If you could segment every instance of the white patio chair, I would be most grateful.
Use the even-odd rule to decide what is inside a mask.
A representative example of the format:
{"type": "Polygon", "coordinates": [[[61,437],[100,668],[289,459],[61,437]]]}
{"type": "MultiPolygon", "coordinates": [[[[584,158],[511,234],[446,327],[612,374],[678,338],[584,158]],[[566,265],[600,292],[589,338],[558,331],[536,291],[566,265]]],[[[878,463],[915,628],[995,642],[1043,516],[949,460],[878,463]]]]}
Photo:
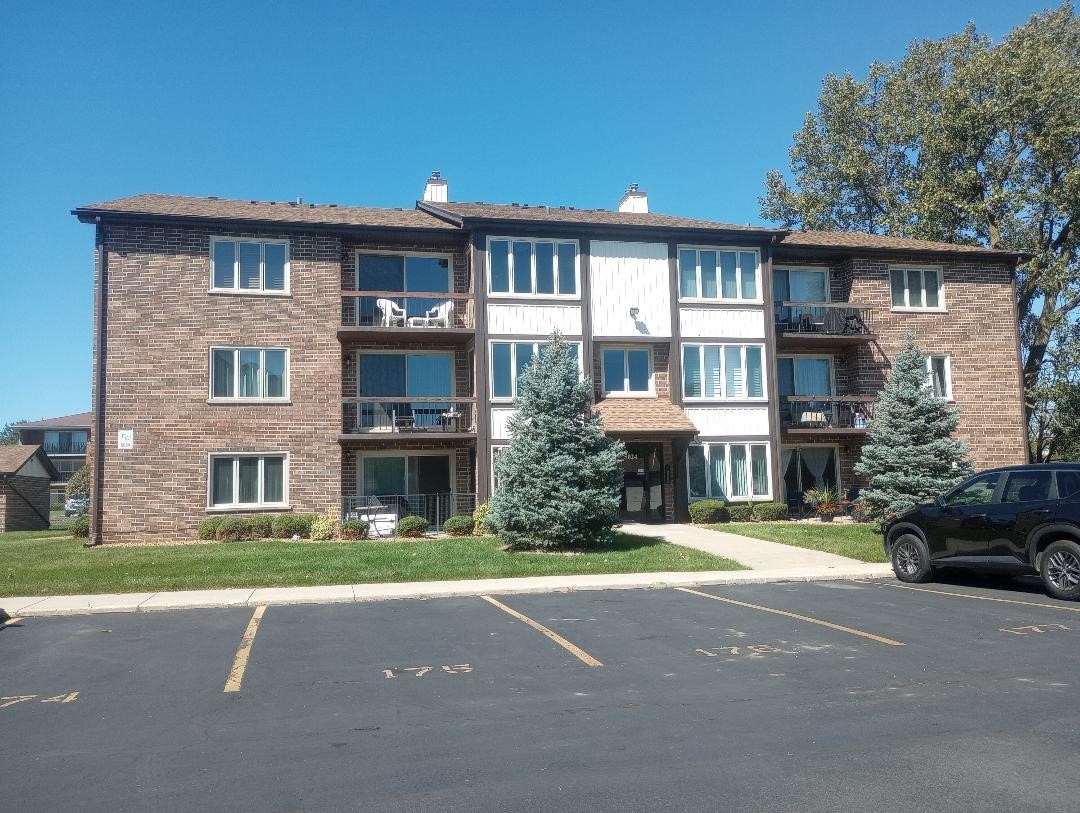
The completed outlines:
{"type": "Polygon", "coordinates": [[[406,314],[405,309],[398,305],[390,299],[380,298],[375,301],[381,315],[381,325],[386,327],[399,326],[404,327],[406,323],[406,314]]]}
{"type": "Polygon", "coordinates": [[[452,323],[453,303],[450,299],[439,304],[427,311],[423,317],[413,317],[410,321],[410,325],[424,327],[451,327],[452,323]]]}

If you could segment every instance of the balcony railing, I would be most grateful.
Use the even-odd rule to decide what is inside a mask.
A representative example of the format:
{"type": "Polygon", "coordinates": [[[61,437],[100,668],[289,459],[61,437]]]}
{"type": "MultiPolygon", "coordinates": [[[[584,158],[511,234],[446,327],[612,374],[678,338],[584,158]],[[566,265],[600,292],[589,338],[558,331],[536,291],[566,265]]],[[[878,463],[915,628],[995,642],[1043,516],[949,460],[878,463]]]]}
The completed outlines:
{"type": "Polygon", "coordinates": [[[436,397],[397,399],[383,397],[359,397],[343,399],[343,430],[345,434],[378,432],[389,433],[464,433],[475,432],[475,399],[458,397],[436,397]]]}
{"type": "Polygon", "coordinates": [[[787,396],[781,407],[781,426],[786,430],[809,430],[823,432],[834,430],[865,430],[873,416],[876,400],[876,396],[787,396]]]}
{"type": "Polygon", "coordinates": [[[342,291],[342,327],[418,330],[436,328],[472,329],[474,325],[474,296],[469,293],[406,293],[390,291],[342,291]]]}
{"type": "Polygon", "coordinates": [[[52,442],[46,441],[43,445],[43,449],[47,455],[60,455],[77,454],[79,455],[86,454],[87,440],[72,440],[70,441],[52,442]]]}
{"type": "Polygon", "coordinates": [[[872,334],[871,323],[871,307],[861,304],[782,301],[775,304],[775,318],[777,331],[783,334],[808,334],[816,336],[868,336],[872,334]]]}
{"type": "Polygon", "coordinates": [[[342,498],[342,520],[358,519],[368,522],[370,537],[393,537],[399,519],[406,516],[421,516],[428,520],[430,531],[441,531],[446,518],[459,514],[471,514],[476,506],[476,495],[472,493],[453,492],[449,493],[430,493],[383,495],[364,495],[346,496],[342,498]]]}

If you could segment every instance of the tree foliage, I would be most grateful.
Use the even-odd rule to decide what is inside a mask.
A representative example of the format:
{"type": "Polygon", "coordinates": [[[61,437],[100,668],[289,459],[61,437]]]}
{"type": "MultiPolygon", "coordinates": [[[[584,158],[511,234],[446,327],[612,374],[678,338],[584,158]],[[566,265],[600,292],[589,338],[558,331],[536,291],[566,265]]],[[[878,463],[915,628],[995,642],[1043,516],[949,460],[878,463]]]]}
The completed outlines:
{"type": "Polygon", "coordinates": [[[578,362],[560,336],[556,333],[518,378],[517,412],[509,421],[510,444],[496,459],[498,486],[485,522],[514,548],[587,548],[605,542],[617,517],[622,476],[623,443],[605,436],[600,419],[591,409],[592,381],[579,379],[578,362]]]}
{"type": "Polygon", "coordinates": [[[1018,270],[1018,299],[1029,422],[1035,412],[1054,410],[1043,365],[1075,321],[1080,305],[1080,22],[1070,1],[1058,9],[1036,14],[996,44],[971,25],[955,36],[912,43],[899,63],[872,63],[864,80],[830,74],[824,80],[816,114],[808,114],[789,151],[792,185],[775,169],[767,175],[766,193],[760,200],[762,216],[792,228],[854,230],[1012,250],[1032,255],[1018,270]]]}
{"type": "Polygon", "coordinates": [[[77,471],[72,476],[65,485],[65,495],[67,499],[76,499],[89,500],[90,494],[90,470],[88,465],[84,465],[77,471]]]}
{"type": "Polygon", "coordinates": [[[15,423],[7,423],[0,430],[0,445],[16,445],[20,443],[20,433],[15,423]]]}
{"type": "Polygon", "coordinates": [[[863,499],[877,515],[931,501],[973,473],[968,445],[951,437],[959,420],[958,412],[929,388],[926,357],[915,343],[914,337],[908,333],[905,348],[895,359],[888,381],[879,396],[860,462],[855,467],[856,473],[866,478],[869,486],[861,492],[863,499]]]}

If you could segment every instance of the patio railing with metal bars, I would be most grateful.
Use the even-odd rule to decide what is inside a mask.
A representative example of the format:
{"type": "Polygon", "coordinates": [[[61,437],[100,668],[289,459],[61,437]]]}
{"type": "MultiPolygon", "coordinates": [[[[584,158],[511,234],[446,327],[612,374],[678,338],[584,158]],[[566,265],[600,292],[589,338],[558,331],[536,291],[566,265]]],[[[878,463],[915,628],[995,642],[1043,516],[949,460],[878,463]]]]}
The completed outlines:
{"type": "Polygon", "coordinates": [[[784,429],[794,430],[803,429],[866,429],[873,416],[876,400],[876,396],[787,396],[781,407],[781,424],[784,429]]]}
{"type": "Polygon", "coordinates": [[[428,520],[430,531],[441,531],[447,518],[459,514],[471,514],[476,508],[476,493],[449,492],[438,493],[359,495],[342,497],[342,520],[358,519],[368,522],[370,537],[389,537],[394,535],[397,523],[403,516],[419,516],[428,520]]]}
{"type": "Polygon", "coordinates": [[[775,304],[775,318],[777,330],[785,334],[810,334],[836,336],[847,336],[868,335],[872,334],[871,321],[872,307],[860,304],[783,301],[775,304]]]}
{"type": "Polygon", "coordinates": [[[475,431],[475,398],[433,396],[432,397],[395,399],[383,397],[356,397],[343,399],[343,430],[344,434],[379,432],[421,433],[466,433],[475,431]]]}

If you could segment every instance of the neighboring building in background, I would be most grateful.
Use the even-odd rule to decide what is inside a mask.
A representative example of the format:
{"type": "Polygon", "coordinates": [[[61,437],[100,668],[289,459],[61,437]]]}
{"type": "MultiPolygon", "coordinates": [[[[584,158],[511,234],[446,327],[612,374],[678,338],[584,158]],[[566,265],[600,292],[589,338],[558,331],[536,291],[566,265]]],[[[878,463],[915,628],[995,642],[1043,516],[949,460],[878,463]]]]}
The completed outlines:
{"type": "Polygon", "coordinates": [[[911,330],[926,353],[934,390],[961,409],[960,430],[979,468],[1027,461],[1014,279],[1017,253],[856,233],[802,232],[736,225],[650,213],[646,194],[631,186],[615,211],[448,202],[446,182],[435,174],[414,210],[143,195],[82,207],[73,214],[96,227],[95,374],[96,469],[90,515],[93,541],[191,537],[202,518],[224,512],[327,511],[364,515],[382,533],[403,513],[425,514],[436,528],[448,515],[470,510],[496,487],[492,462],[506,443],[520,373],[555,329],[562,333],[590,377],[606,431],[626,441],[628,452],[622,502],[624,519],[685,519],[689,501],[712,496],[732,502],[783,500],[798,509],[805,490],[828,484],[843,493],[859,484],[852,471],[890,363],[911,330]]]}
{"type": "MultiPolygon", "coordinates": [[[[65,484],[86,462],[91,432],[92,412],[85,412],[61,417],[19,423],[13,426],[20,432],[20,443],[40,445],[55,469],[56,477],[52,484],[52,491],[62,495],[65,484]]],[[[54,496],[54,504],[58,498],[54,496]]]]}
{"type": "Polygon", "coordinates": [[[58,475],[40,445],[1,445],[0,450],[0,532],[45,529],[50,528],[50,484],[58,475]]]}

